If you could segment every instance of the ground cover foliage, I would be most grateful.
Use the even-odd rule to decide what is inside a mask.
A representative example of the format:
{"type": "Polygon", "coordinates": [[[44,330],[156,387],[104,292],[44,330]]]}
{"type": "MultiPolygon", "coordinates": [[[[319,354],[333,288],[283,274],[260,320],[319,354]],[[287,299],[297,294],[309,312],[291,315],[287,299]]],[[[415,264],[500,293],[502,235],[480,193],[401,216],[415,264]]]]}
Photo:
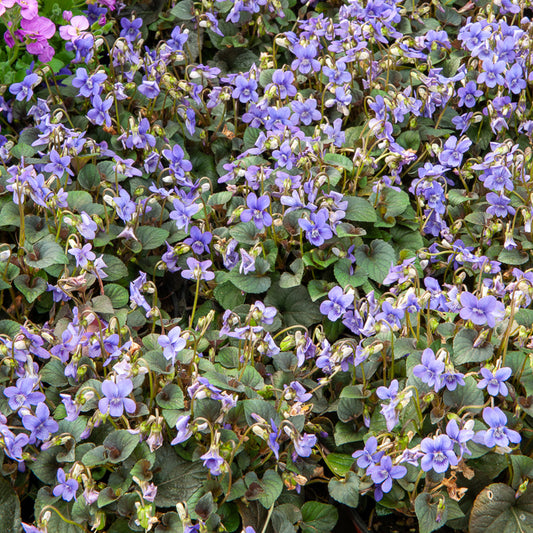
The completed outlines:
{"type": "Polygon", "coordinates": [[[308,533],[355,527],[346,517],[367,521],[386,515],[414,517],[421,533],[441,529],[489,533],[533,531],[533,459],[532,260],[532,8],[530,1],[396,1],[298,2],[294,0],[191,1],[116,4],[114,0],[83,4],[4,0],[0,4],[5,45],[0,51],[1,106],[0,167],[0,354],[1,524],[8,531],[54,532],[105,531],[308,533]]]}

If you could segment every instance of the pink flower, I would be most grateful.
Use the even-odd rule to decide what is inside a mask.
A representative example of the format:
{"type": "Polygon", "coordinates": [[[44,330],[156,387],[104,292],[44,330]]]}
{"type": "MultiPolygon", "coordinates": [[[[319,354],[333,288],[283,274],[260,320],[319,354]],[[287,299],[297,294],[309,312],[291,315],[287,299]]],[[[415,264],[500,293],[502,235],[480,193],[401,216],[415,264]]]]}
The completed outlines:
{"type": "Polygon", "coordinates": [[[11,8],[15,3],[15,0],[0,0],[0,16],[4,14],[6,10],[7,9],[11,8]]]}
{"type": "Polygon", "coordinates": [[[55,34],[56,28],[54,23],[49,18],[38,16],[32,19],[24,19],[21,21],[22,33],[32,39],[41,40],[48,40],[55,34]]]}
{"type": "Polygon", "coordinates": [[[49,44],[47,40],[39,40],[29,44],[25,47],[30,54],[37,55],[39,61],[45,63],[49,61],[54,57],[55,51],[53,47],[49,44]]]}
{"type": "Polygon", "coordinates": [[[25,19],[30,20],[34,18],[38,15],[38,4],[37,0],[16,0],[16,3],[20,6],[22,18],[25,19]]]}
{"type": "Polygon", "coordinates": [[[79,16],[79,15],[71,18],[69,25],[65,26],[61,26],[59,30],[60,35],[64,40],[69,41],[73,41],[83,33],[89,27],[89,23],[88,19],[84,16],[79,16]]]}
{"type": "Polygon", "coordinates": [[[108,7],[110,11],[113,11],[115,8],[116,0],[100,0],[97,2],[101,5],[104,5],[108,7]]]}

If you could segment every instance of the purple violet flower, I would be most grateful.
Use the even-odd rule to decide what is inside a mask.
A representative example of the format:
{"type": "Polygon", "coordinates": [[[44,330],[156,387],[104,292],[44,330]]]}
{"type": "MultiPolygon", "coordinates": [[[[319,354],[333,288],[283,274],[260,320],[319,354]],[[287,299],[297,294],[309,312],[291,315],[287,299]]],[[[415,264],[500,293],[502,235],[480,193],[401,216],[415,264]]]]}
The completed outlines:
{"type": "Polygon", "coordinates": [[[401,465],[393,466],[392,459],[388,456],[383,456],[380,463],[368,467],[367,472],[371,477],[373,482],[378,485],[375,490],[375,497],[376,501],[380,501],[383,497],[383,493],[388,493],[392,488],[393,479],[401,479],[407,474],[407,468],[401,465]]]}
{"type": "Polygon", "coordinates": [[[136,402],[128,397],[133,389],[133,385],[131,379],[123,379],[116,383],[110,380],[105,380],[102,384],[102,393],[105,394],[103,398],[99,400],[98,407],[101,413],[105,414],[109,411],[110,416],[115,417],[121,417],[125,409],[127,413],[131,414],[136,411],[136,402]]]}
{"type": "Polygon", "coordinates": [[[453,450],[453,443],[449,436],[445,435],[439,435],[432,438],[427,438],[423,439],[420,446],[422,451],[426,454],[421,459],[421,469],[426,472],[432,469],[438,473],[443,473],[447,471],[450,465],[456,466],[458,464],[458,460],[453,450]]]}
{"type": "Polygon", "coordinates": [[[428,348],[423,351],[422,355],[421,364],[416,365],[413,370],[413,374],[430,387],[434,387],[436,393],[442,386],[442,374],[445,368],[445,363],[437,359],[432,349],[428,348]]]}
{"type": "Polygon", "coordinates": [[[498,301],[494,296],[490,295],[482,298],[478,300],[473,294],[465,291],[461,293],[460,300],[463,307],[460,311],[460,316],[465,320],[469,320],[476,325],[482,325],[486,324],[491,328],[495,328],[496,322],[504,319],[505,313],[505,308],[504,304],[498,301]]]}
{"type": "Polygon", "coordinates": [[[506,427],[507,422],[507,418],[504,412],[497,407],[493,408],[487,407],[483,409],[483,419],[489,426],[489,430],[480,431],[474,436],[474,441],[485,445],[490,448],[495,446],[506,447],[511,443],[516,444],[521,441],[521,437],[519,433],[506,427]]]}
{"type": "Polygon", "coordinates": [[[345,294],[343,290],[340,286],[336,286],[329,291],[328,295],[328,299],[321,303],[320,307],[320,311],[322,314],[327,316],[330,321],[334,322],[344,315],[354,300],[354,294],[352,293],[345,294]]]}
{"type": "Polygon", "coordinates": [[[492,396],[496,396],[500,394],[507,397],[508,391],[508,386],[504,383],[511,375],[513,370],[509,367],[504,367],[497,370],[493,373],[487,367],[482,367],[479,372],[483,378],[476,386],[480,389],[486,388],[488,393],[492,396]]]}
{"type": "Polygon", "coordinates": [[[79,485],[77,480],[73,478],[66,479],[65,471],[60,467],[57,471],[57,479],[59,483],[54,487],[53,492],[54,496],[61,496],[63,500],[68,502],[76,498],[76,492],[79,485]]]}
{"type": "Polygon", "coordinates": [[[363,450],[358,450],[353,453],[352,457],[357,460],[357,465],[361,468],[366,469],[371,466],[379,463],[384,454],[384,451],[377,452],[377,448],[378,444],[376,437],[370,436],[366,442],[363,450]]]}
{"type": "Polygon", "coordinates": [[[268,227],[272,225],[272,218],[267,209],[270,204],[270,199],[266,194],[258,198],[255,193],[252,192],[247,195],[247,208],[240,214],[241,221],[246,222],[253,220],[257,230],[261,230],[265,227],[268,227]]]}

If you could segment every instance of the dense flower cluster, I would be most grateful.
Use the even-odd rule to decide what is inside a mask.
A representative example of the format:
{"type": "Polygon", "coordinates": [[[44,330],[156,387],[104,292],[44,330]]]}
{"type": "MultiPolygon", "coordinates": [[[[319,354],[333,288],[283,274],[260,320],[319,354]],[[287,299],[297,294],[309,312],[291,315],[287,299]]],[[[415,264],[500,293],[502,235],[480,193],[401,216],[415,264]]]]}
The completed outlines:
{"type": "Polygon", "coordinates": [[[381,513],[396,511],[418,516],[423,530],[466,528],[473,501],[486,506],[471,478],[473,461],[492,463],[488,483],[499,475],[517,498],[530,498],[526,440],[533,427],[531,372],[533,269],[531,258],[533,110],[528,96],[533,80],[530,21],[525,6],[511,0],[428,9],[421,3],[351,0],[314,11],[314,2],[303,2],[297,19],[291,1],[264,0],[195,3],[185,0],[156,13],[157,23],[110,0],[65,9],[61,25],[39,14],[36,0],[0,0],[0,15],[5,16],[6,66],[14,65],[22,46],[39,61],[9,84],[0,100],[5,137],[0,135],[0,227],[7,237],[0,248],[0,339],[2,390],[0,438],[5,470],[19,486],[35,476],[35,525],[23,524],[25,531],[55,531],[63,521],[101,530],[107,519],[135,531],[266,531],[270,519],[276,531],[332,531],[336,521],[336,508],[313,500],[310,484],[327,479],[329,494],[336,502],[356,508],[360,497],[373,498],[381,513]],[[257,505],[257,523],[244,506],[257,505]]]}

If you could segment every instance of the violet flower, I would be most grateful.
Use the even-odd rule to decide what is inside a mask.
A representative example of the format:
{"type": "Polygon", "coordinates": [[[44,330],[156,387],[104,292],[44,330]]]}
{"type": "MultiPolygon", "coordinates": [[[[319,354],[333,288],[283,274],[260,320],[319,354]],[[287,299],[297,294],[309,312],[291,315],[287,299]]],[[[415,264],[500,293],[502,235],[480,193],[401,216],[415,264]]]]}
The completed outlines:
{"type": "Polygon", "coordinates": [[[98,407],[101,413],[105,414],[109,411],[110,416],[115,417],[121,417],[126,409],[126,413],[133,414],[136,410],[136,402],[128,397],[133,389],[133,382],[129,379],[123,379],[115,383],[110,380],[105,380],[102,384],[102,392],[105,396],[99,400],[98,407]]]}
{"type": "Polygon", "coordinates": [[[508,386],[504,383],[511,375],[513,370],[509,367],[505,367],[498,369],[493,373],[486,367],[482,367],[479,372],[483,378],[476,386],[480,389],[486,388],[488,393],[492,396],[496,396],[500,394],[507,397],[508,391],[508,386]]]}

